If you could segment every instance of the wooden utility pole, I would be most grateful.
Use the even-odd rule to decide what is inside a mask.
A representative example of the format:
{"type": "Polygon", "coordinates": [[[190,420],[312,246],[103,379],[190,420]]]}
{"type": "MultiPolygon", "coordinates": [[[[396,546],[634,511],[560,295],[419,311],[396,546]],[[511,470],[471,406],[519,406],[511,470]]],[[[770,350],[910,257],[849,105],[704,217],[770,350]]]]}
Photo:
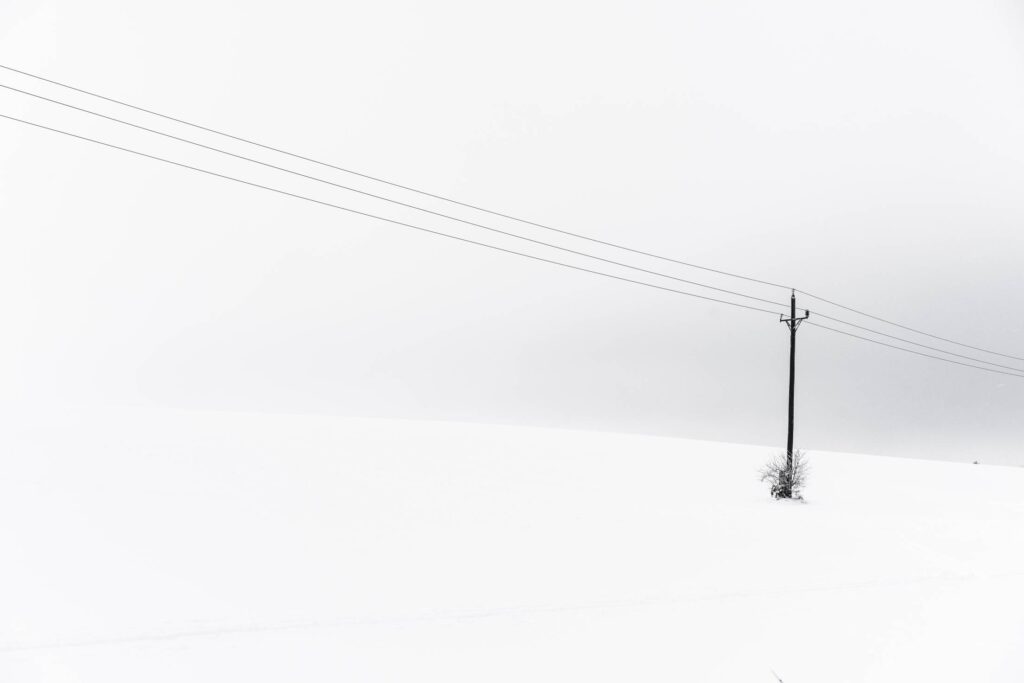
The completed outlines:
{"type": "Polygon", "coordinates": [[[791,290],[791,314],[789,318],[785,318],[780,313],[780,321],[786,323],[790,331],[789,397],[788,412],[787,461],[786,479],[782,497],[788,498],[792,497],[793,469],[794,414],[795,382],[795,360],[796,332],[801,322],[809,317],[809,311],[805,310],[804,316],[797,318],[796,310],[795,290],[791,290]]]}

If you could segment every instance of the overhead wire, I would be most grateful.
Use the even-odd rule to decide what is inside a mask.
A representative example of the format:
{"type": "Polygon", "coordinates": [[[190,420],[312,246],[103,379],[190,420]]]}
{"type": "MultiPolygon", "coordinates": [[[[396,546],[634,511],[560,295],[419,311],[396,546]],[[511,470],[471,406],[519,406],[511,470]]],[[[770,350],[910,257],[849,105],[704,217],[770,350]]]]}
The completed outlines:
{"type": "Polygon", "coordinates": [[[816,318],[822,318],[836,322],[868,332],[923,348],[961,358],[1019,372],[1024,373],[1024,368],[1008,366],[938,348],[889,334],[815,311],[814,314],[816,318]]]}
{"type": "MultiPolygon", "coordinates": [[[[782,303],[690,280],[553,244],[379,195],[177,136],[7,85],[0,86],[10,90],[111,121],[246,161],[404,207],[525,241],[644,273],[784,308],[782,303]]],[[[780,288],[784,285],[694,264],[556,228],[431,193],[301,155],[164,114],[8,66],[0,64],[1,68],[149,114],[292,157],[497,216],[607,246],[673,263],[780,288]]],[[[510,250],[389,219],[209,171],[9,116],[3,116],[9,119],[209,174],[334,207],[339,209],[487,247],[625,281],[727,304],[775,314],[775,312],[642,282],[510,250]]],[[[805,290],[790,288],[813,299],[875,320],[965,348],[1017,360],[1024,358],[962,343],[894,322],[821,297],[805,290]]],[[[895,340],[948,355],[1018,372],[1023,370],[927,345],[814,311],[816,316],[895,340]]],[[[819,325],[814,325],[820,327],[902,350],[913,351],[819,325]]]]}
{"type": "Polygon", "coordinates": [[[341,205],[235,177],[118,145],[1,113],[0,117],[12,121],[161,162],[227,180],[369,218],[498,251],[575,270],[682,295],[778,316],[779,312],[706,296],[594,270],[486,243],[362,211],[341,205]]]}
{"type": "Polygon", "coordinates": [[[303,155],[166,114],[65,83],[6,65],[0,63],[0,68],[151,115],[271,151],[314,164],[360,177],[421,195],[524,224],[610,247],[672,263],[778,288],[790,290],[790,286],[676,259],[544,224],[423,190],[303,155]]]}
{"type": "Polygon", "coordinates": [[[942,357],[916,351],[859,335],[805,320],[805,324],[815,327],[851,337],[883,346],[932,359],[985,371],[1024,379],[1024,374],[1018,374],[970,364],[942,357]]]}
{"type": "Polygon", "coordinates": [[[785,308],[787,304],[687,279],[558,245],[418,206],[342,184],[209,145],[161,131],[55,99],[0,83],[0,87],[18,93],[130,127],[228,156],[372,198],[506,236],[621,267],[695,286],[785,308]]]}
{"type": "MultiPolygon", "coordinates": [[[[558,228],[438,194],[430,192],[300,154],[163,113],[7,65],[0,64],[2,69],[164,119],[291,157],[428,197],[524,224],[659,260],[760,284],[785,289],[794,289],[787,285],[697,264],[558,228]]],[[[1024,357],[1007,354],[947,338],[908,326],[850,307],[801,289],[796,289],[800,293],[819,301],[877,321],[961,347],[1011,359],[1024,361],[1024,357]]],[[[776,305],[782,304],[687,280],[626,264],[625,267],[662,276],[706,288],[736,294],[742,297],[776,305]]],[[[591,258],[622,265],[618,262],[587,254],[591,258]]],[[[462,219],[451,219],[491,229],[462,219]]],[[[411,205],[384,198],[388,201],[406,206],[411,205]]],[[[412,207],[422,211],[443,215],[418,207],[412,207]]],[[[893,337],[913,344],[914,342],[897,337],[893,337]]],[[[574,253],[581,253],[565,248],[561,249],[574,253]]],[[[362,192],[351,188],[344,188],[357,192],[362,192]]],[[[871,330],[884,336],[889,335],[871,330]]],[[[958,354],[939,350],[943,353],[958,354]]],[[[974,359],[984,363],[989,361],[974,359]]]]}
{"type": "Polygon", "coordinates": [[[829,300],[803,290],[797,289],[796,291],[807,296],[827,304],[897,327],[919,334],[960,346],[987,353],[1016,360],[1024,361],[1024,357],[1016,356],[1002,353],[970,345],[926,332],[891,321],[829,300]]]}

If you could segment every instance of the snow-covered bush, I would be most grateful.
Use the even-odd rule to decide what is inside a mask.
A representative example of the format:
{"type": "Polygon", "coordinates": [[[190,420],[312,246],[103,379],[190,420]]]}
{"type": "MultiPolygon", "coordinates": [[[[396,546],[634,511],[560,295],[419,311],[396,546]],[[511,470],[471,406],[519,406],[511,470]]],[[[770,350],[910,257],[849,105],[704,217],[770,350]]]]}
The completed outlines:
{"type": "Polygon", "coordinates": [[[802,499],[801,492],[806,482],[809,469],[805,452],[797,449],[793,454],[791,469],[787,460],[787,456],[785,452],[776,453],[760,471],[761,481],[769,484],[771,496],[778,499],[789,498],[802,499]]]}

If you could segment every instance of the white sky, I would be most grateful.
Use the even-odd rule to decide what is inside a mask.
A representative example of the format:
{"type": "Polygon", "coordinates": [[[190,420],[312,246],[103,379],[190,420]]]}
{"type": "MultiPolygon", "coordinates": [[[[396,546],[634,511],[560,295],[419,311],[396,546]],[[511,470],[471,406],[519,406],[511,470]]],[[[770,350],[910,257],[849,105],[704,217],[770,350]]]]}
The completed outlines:
{"type": "MultiPolygon", "coordinates": [[[[345,166],[592,236],[806,289],[888,318],[973,344],[1024,357],[1024,126],[1024,7],[1015,2],[960,1],[519,3],[502,6],[467,2],[281,3],[212,0],[165,3],[6,0],[0,7],[0,62],[345,166]]],[[[463,419],[630,431],[782,445],[785,438],[787,333],[770,317],[589,276],[425,235],[203,176],[0,120],[0,395],[16,403],[156,404],[181,407],[463,419]]],[[[797,445],[809,448],[1024,463],[1024,380],[959,368],[804,327],[800,332],[797,445]]],[[[472,237],[474,231],[118,128],[4,90],[0,111],[358,208],[472,237]]],[[[2,71],[0,82],[199,139],[195,132],[2,71]]],[[[230,149],[409,201],[423,199],[235,144],[230,149]]],[[[729,287],[741,284],[678,267],[671,273],[729,287]]],[[[551,234],[487,218],[495,225],[547,240],[551,234]]],[[[744,292],[785,300],[783,293],[746,284],[744,292]]],[[[669,270],[665,264],[620,256],[640,266],[669,270]]]]}

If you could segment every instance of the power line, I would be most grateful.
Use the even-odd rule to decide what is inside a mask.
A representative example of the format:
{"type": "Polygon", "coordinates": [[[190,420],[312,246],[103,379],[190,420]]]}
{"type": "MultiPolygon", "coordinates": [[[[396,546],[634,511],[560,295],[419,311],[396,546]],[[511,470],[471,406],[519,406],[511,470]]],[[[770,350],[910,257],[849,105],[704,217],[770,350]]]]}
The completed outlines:
{"type": "MultiPolygon", "coordinates": [[[[544,246],[619,266],[697,286],[706,288],[773,305],[786,306],[784,304],[726,289],[712,286],[563,247],[427,209],[283,167],[137,124],[58,100],[0,83],[0,87],[25,95],[127,126],[266,167],[408,208],[544,246]]],[[[853,323],[821,313],[815,312],[816,317],[824,318],[868,332],[930,350],[988,365],[1013,371],[1024,372],[1024,369],[1004,365],[930,346],[853,323]]]]}
{"type": "MultiPolygon", "coordinates": [[[[705,284],[646,269],[552,244],[420,207],[364,191],[269,163],[140,125],[51,98],[0,83],[0,87],[110,121],[256,164],[398,205],[526,241],[619,266],[697,286],[702,287],[773,305],[786,306],[784,304],[705,284]]],[[[824,318],[868,332],[937,352],[1008,370],[1024,372],[1024,369],[1004,365],[926,345],[820,313],[815,312],[816,317],[824,318]]]]}
{"type": "MultiPolygon", "coordinates": [[[[764,303],[785,307],[785,304],[647,269],[542,241],[396,200],[283,167],[154,129],[55,99],[0,83],[0,87],[25,95],[117,123],[242,160],[373,198],[507,236],[622,267],[688,284],[721,292],[764,303]]],[[[927,345],[824,314],[815,311],[816,317],[824,318],[868,332],[930,350],[1008,370],[1024,372],[1024,369],[1001,364],[927,345]]],[[[876,317],[817,297],[801,290],[796,290],[812,298],[870,317],[876,317]]],[[[875,318],[889,324],[896,324],[879,318],[875,318]]]]}
{"type": "Polygon", "coordinates": [[[945,362],[986,371],[993,373],[1021,378],[1024,379],[1024,374],[1017,374],[961,362],[908,349],[859,335],[812,322],[808,321],[806,324],[826,330],[883,346],[913,354],[945,362]]]}
{"type": "Polygon", "coordinates": [[[148,114],[298,159],[384,184],[421,195],[524,224],[555,232],[594,243],[677,264],[761,284],[788,290],[793,287],[683,261],[562,229],[557,228],[437,194],[319,160],[178,118],[91,91],[1,64],[0,68],[136,110],[148,114]]]}
{"type": "Polygon", "coordinates": [[[824,314],[819,313],[815,311],[815,316],[853,327],[868,332],[923,348],[961,358],[985,364],[1018,372],[1024,373],[1024,368],[1020,368],[1011,366],[1007,366],[966,355],[960,354],[931,346],[879,331],[824,314]]]}
{"type": "MultiPolygon", "coordinates": [[[[643,268],[556,245],[439,212],[434,211],[317,177],[171,134],[41,95],[0,83],[0,87],[25,95],[127,126],[249,162],[397,205],[544,246],[642,272],[772,305],[786,306],[777,302],[643,268]]],[[[1008,370],[1024,372],[1024,369],[1004,365],[935,347],[883,332],[824,314],[816,312],[817,316],[888,338],[937,352],[1008,370]]],[[[834,305],[845,307],[798,290],[807,295],[834,305]]]]}
{"type": "MultiPolygon", "coordinates": [[[[369,213],[212,171],[59,129],[0,113],[1,118],[99,145],[245,185],[287,196],[369,218],[518,256],[642,286],[709,301],[770,314],[774,316],[777,312],[725,300],[718,299],[598,271],[489,244],[369,213]]],[[[890,348],[949,363],[1003,375],[1024,378],[1024,374],[1013,373],[961,362],[908,349],[808,321],[809,325],[890,348]]]]}
{"type": "MultiPolygon", "coordinates": [[[[360,177],[421,195],[510,220],[595,243],[663,261],[778,288],[793,289],[789,286],[676,259],[554,227],[419,189],[382,178],[343,167],[252,140],[165,114],[91,91],[2,64],[2,69],[97,98],[171,121],[291,157],[360,177]]],[[[1011,359],[1024,361],[1024,357],[1015,356],[967,344],[909,327],[832,301],[803,290],[796,290],[805,295],[827,304],[906,330],[965,348],[1011,359]]],[[[705,288],[737,295],[746,298],[776,305],[782,304],[679,278],[587,254],[581,254],[588,257],[705,288]]],[[[318,179],[313,179],[398,204],[486,229],[502,232],[495,229],[400,202],[318,179]]],[[[220,150],[215,150],[298,175],[302,174],[220,150]]],[[[581,252],[555,246],[554,248],[577,254],[581,252]]],[[[531,241],[535,240],[510,233],[517,238],[531,241]]],[[[203,145],[185,140],[191,144],[214,149],[203,145]]],[[[916,343],[896,337],[891,337],[912,344],[916,343]]],[[[149,131],[170,137],[175,137],[156,131],[149,131]]],[[[891,336],[884,333],[869,330],[885,336],[891,336]]],[[[972,359],[984,363],[989,362],[978,359],[972,359]]],[[[127,123],[138,128],[149,129],[127,123]]],[[[956,354],[938,350],[943,353],[956,354]]]]}
{"type": "Polygon", "coordinates": [[[594,270],[454,235],[393,219],[361,211],[340,205],[287,191],[168,159],[63,130],[0,113],[0,117],[23,124],[132,154],[212,176],[343,211],[353,214],[487,248],[502,252],[609,278],[700,299],[770,314],[774,316],[779,312],[675,289],[594,270]]]}
{"type": "Polygon", "coordinates": [[[692,285],[784,308],[786,304],[690,280],[572,249],[428,209],[380,195],[266,162],[137,124],[58,100],[0,83],[0,87],[25,95],[117,123],[252,163],[400,206],[529,242],[587,258],[692,285]]]}
{"type": "Polygon", "coordinates": [[[959,342],[932,334],[881,318],[877,316],[831,301],[802,290],[797,290],[798,292],[817,300],[881,322],[929,337],[964,347],[998,356],[1024,361],[1024,357],[1020,357],[993,351],[959,342]]]}
{"type": "MultiPolygon", "coordinates": [[[[540,245],[642,272],[772,305],[785,307],[785,304],[685,279],[556,245],[439,212],[434,211],[324,179],[164,132],[58,100],[0,83],[0,87],[25,95],[127,126],[249,162],[404,207],[540,245]]],[[[1008,370],[1024,372],[1024,369],[1004,365],[935,347],[883,332],[824,314],[815,311],[816,317],[824,318],[865,331],[926,349],[1008,370]]],[[[846,307],[798,290],[808,296],[842,308],[846,307]]],[[[870,317],[876,317],[851,309],[846,309],[870,317]]]]}

